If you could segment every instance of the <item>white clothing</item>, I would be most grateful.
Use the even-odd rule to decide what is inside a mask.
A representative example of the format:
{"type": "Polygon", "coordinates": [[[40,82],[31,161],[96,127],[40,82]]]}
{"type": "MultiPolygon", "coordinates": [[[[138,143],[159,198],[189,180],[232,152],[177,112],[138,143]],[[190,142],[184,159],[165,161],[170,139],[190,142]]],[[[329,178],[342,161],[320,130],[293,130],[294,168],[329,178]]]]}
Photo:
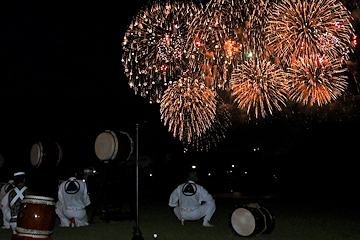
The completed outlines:
{"type": "Polygon", "coordinates": [[[169,206],[174,207],[174,212],[179,220],[198,220],[204,216],[204,221],[209,221],[216,210],[215,201],[208,191],[201,186],[197,184],[193,181],[189,181],[185,183],[178,186],[172,193],[169,200],[169,206]]]}
{"type": "Polygon", "coordinates": [[[4,227],[8,227],[10,226],[13,231],[14,234],[16,234],[15,230],[17,226],[17,214],[19,210],[21,204],[21,200],[23,200],[26,194],[31,193],[31,191],[25,186],[20,190],[16,187],[7,193],[4,197],[1,202],[3,213],[4,227]]]}
{"type": "Polygon", "coordinates": [[[56,205],[56,212],[61,222],[60,226],[64,227],[68,227],[71,223],[70,219],[74,218],[76,227],[84,226],[88,226],[88,219],[87,214],[85,208],[87,206],[91,203],[87,192],[87,188],[86,184],[82,181],[73,177],[68,180],[61,183],[58,192],[58,198],[59,200],[56,205]]]}
{"type": "Polygon", "coordinates": [[[5,184],[1,187],[0,194],[0,209],[2,210],[3,214],[3,226],[6,228],[10,228],[10,224],[11,214],[10,209],[9,209],[2,205],[2,201],[6,195],[10,188],[10,190],[14,187],[14,182],[15,181],[11,180],[6,184],[5,184]],[[10,186],[11,185],[13,186],[10,186]],[[7,209],[9,210],[6,210],[7,209]]]}

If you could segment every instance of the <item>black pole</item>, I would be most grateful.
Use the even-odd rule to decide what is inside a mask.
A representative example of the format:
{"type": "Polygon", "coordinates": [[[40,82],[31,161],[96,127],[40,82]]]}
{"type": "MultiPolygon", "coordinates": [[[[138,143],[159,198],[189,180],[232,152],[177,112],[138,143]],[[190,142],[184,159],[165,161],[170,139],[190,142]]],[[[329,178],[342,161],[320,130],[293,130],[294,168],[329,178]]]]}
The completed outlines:
{"type": "Polygon", "coordinates": [[[144,240],[144,239],[141,234],[141,232],[139,228],[139,164],[138,145],[138,139],[139,125],[137,122],[136,127],[136,225],[134,228],[134,235],[132,239],[133,240],[144,240]]]}

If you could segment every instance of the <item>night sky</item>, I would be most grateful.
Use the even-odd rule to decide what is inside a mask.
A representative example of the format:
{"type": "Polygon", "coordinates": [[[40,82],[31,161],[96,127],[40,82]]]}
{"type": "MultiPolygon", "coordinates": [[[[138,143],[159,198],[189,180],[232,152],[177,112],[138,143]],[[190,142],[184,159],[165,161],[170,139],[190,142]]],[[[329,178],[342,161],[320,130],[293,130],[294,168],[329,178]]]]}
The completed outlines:
{"type": "Polygon", "coordinates": [[[247,169],[275,172],[298,179],[304,179],[311,176],[317,180],[316,184],[332,185],[339,180],[353,185],[357,171],[354,168],[358,158],[359,114],[359,102],[357,88],[352,85],[346,98],[342,98],[338,102],[319,110],[294,105],[281,113],[263,120],[244,120],[244,113],[231,108],[233,124],[229,130],[226,139],[220,142],[217,149],[212,149],[207,153],[199,153],[191,150],[184,154],[182,146],[163,125],[160,120],[159,105],[149,104],[147,100],[136,95],[128,86],[121,62],[123,35],[132,18],[147,1],[144,0],[125,5],[120,1],[101,2],[77,1],[46,2],[40,4],[30,1],[19,3],[12,1],[1,1],[0,6],[0,57],[1,61],[0,82],[0,152],[5,158],[5,166],[0,172],[2,176],[16,170],[29,169],[31,145],[39,141],[56,141],[63,147],[63,168],[94,165],[98,163],[94,150],[94,143],[97,136],[106,129],[127,131],[135,139],[135,124],[140,122],[140,154],[150,155],[153,161],[162,162],[166,156],[176,156],[170,159],[173,172],[177,166],[194,163],[210,171],[214,169],[225,171],[232,164],[245,171],[247,169]]]}

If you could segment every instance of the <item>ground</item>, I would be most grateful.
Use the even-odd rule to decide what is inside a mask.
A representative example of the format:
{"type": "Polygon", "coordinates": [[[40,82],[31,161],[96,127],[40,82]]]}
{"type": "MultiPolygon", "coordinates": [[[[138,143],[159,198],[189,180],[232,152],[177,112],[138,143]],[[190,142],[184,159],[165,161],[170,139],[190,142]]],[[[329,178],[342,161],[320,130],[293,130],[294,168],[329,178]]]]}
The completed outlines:
{"type": "MultiPolygon", "coordinates": [[[[220,196],[215,198],[217,206],[217,209],[211,221],[215,228],[204,228],[201,221],[188,222],[187,226],[182,226],[173,213],[171,208],[166,205],[168,200],[166,196],[141,196],[140,207],[140,219],[139,224],[144,240],[152,239],[155,232],[160,240],[206,240],[229,240],[242,238],[234,233],[230,226],[230,215],[235,210],[237,205],[255,202],[269,209],[276,218],[275,230],[272,233],[260,235],[258,239],[290,239],[294,240],[299,239],[334,239],[338,240],[343,239],[360,239],[360,230],[359,226],[360,220],[358,216],[358,208],[354,201],[347,197],[333,197],[337,195],[329,192],[329,196],[315,197],[280,196],[269,198],[250,198],[245,196],[238,198],[226,198],[220,196]]],[[[104,221],[100,221],[100,217],[96,216],[93,223],[89,227],[75,228],[60,228],[58,218],[52,236],[53,240],[98,240],[102,239],[111,240],[130,240],[133,236],[133,227],[137,224],[133,221],[125,220],[107,223],[104,221]]],[[[0,229],[0,239],[11,239],[11,230],[0,229]]],[[[91,209],[89,209],[89,217],[91,213],[91,209]]]]}

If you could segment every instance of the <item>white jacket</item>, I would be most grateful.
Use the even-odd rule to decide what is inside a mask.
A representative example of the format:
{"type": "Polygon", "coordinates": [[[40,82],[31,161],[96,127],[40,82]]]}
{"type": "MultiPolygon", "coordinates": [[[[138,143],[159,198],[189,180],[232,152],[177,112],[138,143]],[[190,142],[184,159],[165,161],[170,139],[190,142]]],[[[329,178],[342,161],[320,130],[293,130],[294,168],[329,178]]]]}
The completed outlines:
{"type": "Polygon", "coordinates": [[[189,181],[180,185],[171,193],[169,201],[169,206],[174,207],[179,206],[183,210],[188,211],[192,211],[199,208],[200,207],[202,202],[215,202],[213,198],[208,192],[207,190],[200,185],[197,184],[193,181],[189,181]]]}

